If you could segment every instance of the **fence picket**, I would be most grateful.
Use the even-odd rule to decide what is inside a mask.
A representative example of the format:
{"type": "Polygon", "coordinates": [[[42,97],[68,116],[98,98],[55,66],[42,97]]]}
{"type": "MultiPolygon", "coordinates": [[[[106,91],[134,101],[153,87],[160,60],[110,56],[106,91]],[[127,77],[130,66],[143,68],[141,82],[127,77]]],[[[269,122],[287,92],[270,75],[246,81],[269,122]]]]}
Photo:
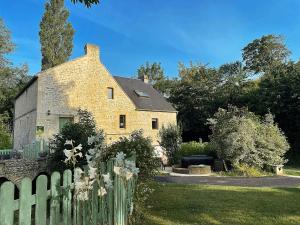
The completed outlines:
{"type": "Polygon", "coordinates": [[[47,217],[47,176],[44,175],[40,175],[37,179],[36,186],[36,199],[35,218],[36,224],[41,225],[46,225],[47,217]]]}
{"type": "Polygon", "coordinates": [[[50,225],[56,225],[60,223],[60,194],[59,196],[60,190],[60,173],[56,172],[54,172],[51,176],[51,194],[50,213],[50,225]]]}
{"type": "Polygon", "coordinates": [[[13,183],[11,182],[6,182],[2,184],[0,190],[0,217],[1,225],[13,225],[14,221],[14,193],[15,187],[13,183]]]}
{"type": "MultiPolygon", "coordinates": [[[[130,211],[130,204],[133,197],[136,181],[136,177],[127,180],[113,172],[115,161],[111,159],[107,162],[103,162],[98,170],[103,174],[110,173],[114,188],[107,190],[107,195],[99,197],[98,194],[99,184],[95,182],[92,190],[89,194],[89,199],[85,201],[76,201],[73,190],[74,185],[72,182],[72,173],[69,169],[63,172],[62,188],[61,185],[61,176],[58,172],[54,172],[51,176],[51,186],[49,191],[47,187],[48,180],[46,175],[41,175],[37,178],[36,185],[36,194],[32,196],[32,181],[28,178],[22,179],[20,189],[20,199],[14,201],[14,191],[15,187],[13,183],[6,182],[0,186],[0,225],[14,225],[14,210],[19,216],[19,225],[29,225],[33,224],[40,225],[56,225],[60,224],[69,225],[120,225],[126,225],[128,220],[128,214],[130,211]],[[35,206],[35,217],[32,221],[32,207],[35,206]],[[48,209],[48,198],[50,201],[50,209],[48,209]],[[50,210],[50,218],[47,212],[50,210]],[[62,204],[62,212],[60,209],[62,204]]],[[[32,154],[32,151],[28,151],[23,154],[32,154]]]]}
{"type": "Polygon", "coordinates": [[[31,216],[32,206],[31,202],[32,188],[32,182],[30,178],[24,178],[23,180],[22,178],[20,189],[20,199],[19,218],[19,225],[31,225],[31,216]]]}
{"type": "Polygon", "coordinates": [[[71,225],[72,223],[72,214],[71,216],[72,208],[72,194],[71,190],[72,178],[72,174],[71,170],[65,170],[63,176],[63,186],[64,190],[63,201],[63,215],[64,225],[71,225]]]}

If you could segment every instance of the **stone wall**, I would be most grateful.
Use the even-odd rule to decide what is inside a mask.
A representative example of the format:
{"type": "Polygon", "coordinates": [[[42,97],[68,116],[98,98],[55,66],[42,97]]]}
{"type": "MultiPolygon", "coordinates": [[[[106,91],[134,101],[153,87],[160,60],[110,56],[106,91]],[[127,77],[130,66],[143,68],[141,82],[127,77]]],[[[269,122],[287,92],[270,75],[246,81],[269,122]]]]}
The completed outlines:
{"type": "Polygon", "coordinates": [[[7,160],[4,160],[0,161],[0,178],[5,178],[11,181],[18,186],[20,185],[21,178],[28,177],[33,180],[35,177],[41,173],[45,173],[48,174],[48,170],[46,166],[47,165],[46,160],[47,159],[30,160],[22,159],[11,159],[7,160]]]}
{"type": "Polygon", "coordinates": [[[100,61],[99,47],[92,45],[87,45],[85,55],[72,61],[60,65],[40,73],[38,80],[38,96],[37,119],[37,126],[44,126],[44,133],[43,137],[47,139],[54,134],[59,132],[59,117],[66,117],[75,115],[78,108],[86,109],[94,115],[98,128],[102,128],[105,132],[109,142],[116,140],[121,136],[127,136],[133,131],[139,129],[143,129],[146,136],[150,136],[153,140],[153,144],[157,145],[157,138],[158,130],[152,130],[152,118],[158,118],[160,128],[163,124],[172,123],[176,123],[176,112],[161,112],[137,111],[134,105],[108,71],[100,61]],[[119,115],[126,115],[126,129],[119,128],[119,115]],[[114,99],[108,99],[107,94],[107,88],[114,88],[114,99]]]}
{"type": "Polygon", "coordinates": [[[32,84],[22,93],[17,99],[15,103],[14,127],[14,149],[21,149],[25,145],[32,143],[35,139],[36,135],[36,123],[37,111],[36,113],[37,105],[37,96],[38,90],[37,92],[38,84],[37,86],[37,80],[32,84]]]}

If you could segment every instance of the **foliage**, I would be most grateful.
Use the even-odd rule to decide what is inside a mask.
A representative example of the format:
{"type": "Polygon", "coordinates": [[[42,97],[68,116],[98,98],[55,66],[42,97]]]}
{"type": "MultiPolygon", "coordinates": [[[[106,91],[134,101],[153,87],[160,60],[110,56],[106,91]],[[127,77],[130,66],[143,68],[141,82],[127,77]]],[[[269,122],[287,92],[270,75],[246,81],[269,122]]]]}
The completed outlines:
{"type": "MultiPolygon", "coordinates": [[[[63,150],[66,148],[65,144],[67,140],[72,140],[74,145],[75,146],[82,145],[82,152],[84,156],[89,148],[88,141],[88,137],[97,135],[102,136],[102,141],[104,141],[103,132],[101,130],[97,133],[94,119],[91,113],[85,110],[80,110],[79,108],[78,113],[78,122],[74,123],[68,123],[64,126],[59,134],[54,135],[54,138],[50,140],[50,151],[52,152],[51,157],[49,161],[49,166],[51,171],[58,170],[64,170],[66,167],[63,161],[65,158],[63,150]]],[[[85,157],[78,160],[79,165],[86,164],[85,157]]]]}
{"type": "Polygon", "coordinates": [[[171,91],[169,101],[174,105],[178,112],[178,118],[183,130],[183,140],[186,141],[197,140],[201,137],[204,141],[208,140],[209,129],[206,123],[207,118],[211,117],[215,113],[219,107],[225,107],[230,103],[239,105],[239,99],[243,92],[244,87],[246,83],[246,76],[245,72],[242,68],[240,62],[235,62],[229,64],[223,65],[220,69],[210,68],[206,65],[196,64],[191,63],[189,67],[187,67],[182,64],[179,65],[179,75],[181,79],[176,84],[171,91]]]}
{"type": "Polygon", "coordinates": [[[241,165],[236,165],[233,169],[227,172],[222,171],[218,173],[218,175],[225,176],[232,176],[237,177],[235,176],[250,177],[256,177],[269,176],[274,175],[262,170],[263,169],[254,166],[250,166],[246,164],[239,164],[241,165]]]}
{"type": "Polygon", "coordinates": [[[262,168],[267,165],[276,165],[285,163],[284,155],[290,147],[284,135],[274,122],[271,114],[267,114],[265,119],[261,120],[258,116],[244,108],[240,108],[229,106],[227,110],[220,108],[213,118],[208,119],[212,129],[211,142],[214,147],[218,157],[230,161],[234,167],[244,164],[252,167],[253,166],[262,168]]]}
{"type": "Polygon", "coordinates": [[[194,155],[205,155],[214,156],[215,154],[211,147],[209,142],[200,142],[192,141],[190,142],[182,143],[179,150],[176,152],[175,157],[175,161],[178,162],[179,162],[182,157],[194,155]]]}
{"type": "Polygon", "coordinates": [[[262,72],[266,72],[270,71],[273,66],[284,63],[289,55],[290,53],[283,42],[283,37],[281,36],[269,35],[265,35],[260,38],[255,40],[247,45],[243,50],[243,59],[245,63],[245,68],[256,73],[262,72]]]}
{"type": "Polygon", "coordinates": [[[181,134],[181,128],[173,124],[169,124],[165,127],[164,125],[159,131],[159,134],[160,140],[159,144],[165,149],[169,162],[169,163],[174,164],[175,162],[175,156],[177,152],[178,152],[182,141],[181,134]]]}
{"type": "Polygon", "coordinates": [[[118,141],[109,146],[107,152],[107,157],[114,155],[119,151],[123,151],[127,156],[131,156],[135,155],[136,159],[136,165],[139,169],[139,173],[137,185],[135,192],[134,201],[135,208],[134,206],[133,216],[130,217],[130,224],[138,225],[143,223],[144,216],[139,209],[144,208],[147,202],[148,197],[153,190],[148,186],[148,182],[157,174],[159,165],[159,161],[155,158],[153,145],[152,147],[151,143],[151,139],[143,137],[143,133],[140,129],[139,131],[135,131],[128,137],[123,137],[118,141]]]}
{"type": "Polygon", "coordinates": [[[151,139],[147,137],[147,138],[143,137],[143,133],[141,129],[140,131],[135,131],[131,133],[129,137],[121,137],[120,140],[114,143],[110,146],[108,148],[106,157],[114,156],[118,152],[123,151],[128,157],[134,154],[136,158],[137,166],[140,170],[139,180],[147,180],[153,178],[157,173],[157,169],[159,166],[158,162],[154,155],[154,149],[151,143],[151,139]]]}
{"type": "Polygon", "coordinates": [[[28,70],[27,65],[23,65],[19,67],[14,67],[12,63],[7,59],[6,55],[13,52],[15,46],[11,40],[11,36],[9,31],[6,27],[2,19],[0,17],[0,116],[3,115],[8,116],[8,118],[5,122],[5,126],[10,130],[12,129],[13,113],[13,101],[18,92],[25,86],[29,79],[28,74],[27,76],[28,70]]]}
{"type": "Polygon", "coordinates": [[[11,36],[10,32],[6,27],[2,18],[0,18],[0,68],[1,68],[6,64],[8,63],[7,58],[6,60],[5,55],[11,53],[14,49],[15,46],[14,45],[11,40],[11,36]]]}
{"type": "Polygon", "coordinates": [[[95,5],[99,3],[101,1],[99,0],[72,0],[70,1],[74,3],[74,4],[78,2],[82,3],[87,7],[89,8],[93,5],[95,5]]]}
{"type": "Polygon", "coordinates": [[[143,209],[146,217],[142,225],[172,225],[176,224],[193,225],[214,225],[218,224],[227,225],[288,225],[299,225],[299,213],[300,207],[299,203],[300,199],[299,191],[298,187],[292,188],[246,187],[242,187],[218,185],[166,184],[156,183],[152,186],[155,190],[149,199],[148,206],[143,209]]]}
{"type": "Polygon", "coordinates": [[[42,70],[50,68],[60,64],[66,62],[70,56],[72,52],[73,44],[73,38],[74,32],[71,23],[66,22],[69,16],[69,12],[64,6],[64,0],[49,0],[45,5],[45,12],[43,16],[42,20],[40,24],[40,31],[39,33],[41,45],[42,59],[42,70]]]}
{"type": "Polygon", "coordinates": [[[290,62],[288,64],[275,67],[268,73],[265,74],[261,79],[257,93],[256,103],[256,107],[252,107],[261,115],[266,113],[268,109],[275,115],[275,119],[281,129],[285,132],[292,147],[293,151],[289,153],[292,159],[296,158],[299,154],[300,144],[300,110],[299,106],[300,102],[300,89],[299,85],[300,79],[300,66],[299,62],[295,63],[290,62]]]}
{"type": "Polygon", "coordinates": [[[10,133],[4,121],[9,118],[7,116],[6,118],[0,115],[0,150],[3,149],[10,149],[12,146],[12,138],[10,133]]]}

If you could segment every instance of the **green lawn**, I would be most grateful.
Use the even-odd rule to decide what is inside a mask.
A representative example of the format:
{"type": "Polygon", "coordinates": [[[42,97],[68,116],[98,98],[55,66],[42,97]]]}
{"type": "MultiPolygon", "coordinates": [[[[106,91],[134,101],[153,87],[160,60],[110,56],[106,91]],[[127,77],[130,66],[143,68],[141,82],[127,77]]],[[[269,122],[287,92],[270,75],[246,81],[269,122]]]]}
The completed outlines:
{"type": "Polygon", "coordinates": [[[300,167],[298,166],[285,166],[284,169],[284,173],[288,175],[299,176],[300,176],[300,167]]]}
{"type": "Polygon", "coordinates": [[[294,188],[286,188],[282,189],[276,188],[250,188],[219,186],[208,186],[196,185],[154,184],[156,190],[152,195],[145,211],[146,215],[145,225],[169,225],[173,224],[192,225],[278,225],[300,225],[300,189],[294,188]]]}

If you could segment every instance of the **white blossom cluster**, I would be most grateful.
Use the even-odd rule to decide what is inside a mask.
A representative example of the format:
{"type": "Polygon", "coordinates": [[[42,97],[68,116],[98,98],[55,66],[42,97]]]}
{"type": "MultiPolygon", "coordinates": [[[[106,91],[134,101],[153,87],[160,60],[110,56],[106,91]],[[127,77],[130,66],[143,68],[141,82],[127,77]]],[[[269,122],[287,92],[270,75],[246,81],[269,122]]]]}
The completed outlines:
{"type": "Polygon", "coordinates": [[[114,166],[114,172],[118,175],[125,178],[128,180],[132,178],[134,174],[135,175],[138,175],[140,169],[135,166],[135,162],[131,161],[125,159],[126,154],[122,153],[124,152],[118,152],[116,156],[116,165],[118,166],[114,166]]]}
{"type": "Polygon", "coordinates": [[[78,157],[82,158],[83,156],[81,152],[82,148],[82,146],[80,143],[76,148],[74,145],[74,141],[72,140],[66,140],[65,145],[65,146],[70,144],[71,148],[70,150],[64,149],[64,151],[63,151],[66,157],[67,158],[63,161],[67,164],[71,164],[75,165],[77,162],[77,157],[78,157]]]}

